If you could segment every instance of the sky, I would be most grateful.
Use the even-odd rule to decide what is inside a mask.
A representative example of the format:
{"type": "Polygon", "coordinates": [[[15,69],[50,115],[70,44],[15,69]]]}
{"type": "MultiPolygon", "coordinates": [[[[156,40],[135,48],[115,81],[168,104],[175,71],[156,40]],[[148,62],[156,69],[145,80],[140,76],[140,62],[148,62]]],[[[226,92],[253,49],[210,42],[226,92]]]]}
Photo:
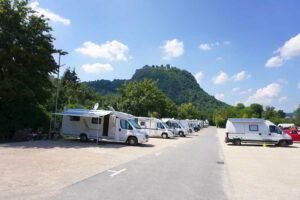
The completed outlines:
{"type": "Polygon", "coordinates": [[[231,105],[242,103],[249,105],[253,103],[259,103],[265,106],[273,106],[288,112],[295,110],[300,103],[300,1],[294,0],[253,0],[249,1],[239,0],[218,1],[214,0],[205,1],[199,0],[109,0],[105,1],[99,0],[80,1],[68,0],[61,1],[55,0],[36,0],[28,2],[32,8],[49,19],[49,23],[52,27],[55,39],[55,48],[67,51],[68,55],[62,57],[63,71],[67,66],[75,69],[81,81],[87,81],[101,79],[130,79],[135,71],[145,65],[157,65],[166,64],[190,71],[195,77],[200,86],[211,95],[231,105]]]}

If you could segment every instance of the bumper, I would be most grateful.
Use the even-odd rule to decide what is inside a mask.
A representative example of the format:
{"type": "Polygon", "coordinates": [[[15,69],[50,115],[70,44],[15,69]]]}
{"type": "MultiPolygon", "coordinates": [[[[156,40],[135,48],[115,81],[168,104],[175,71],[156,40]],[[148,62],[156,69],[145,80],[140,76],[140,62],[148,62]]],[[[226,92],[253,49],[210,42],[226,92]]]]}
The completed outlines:
{"type": "Polygon", "coordinates": [[[143,143],[148,142],[149,138],[148,140],[149,136],[147,135],[145,136],[137,136],[138,142],[139,143],[143,143]]]}
{"type": "Polygon", "coordinates": [[[232,143],[233,141],[234,140],[227,137],[225,137],[225,143],[232,143]]]}

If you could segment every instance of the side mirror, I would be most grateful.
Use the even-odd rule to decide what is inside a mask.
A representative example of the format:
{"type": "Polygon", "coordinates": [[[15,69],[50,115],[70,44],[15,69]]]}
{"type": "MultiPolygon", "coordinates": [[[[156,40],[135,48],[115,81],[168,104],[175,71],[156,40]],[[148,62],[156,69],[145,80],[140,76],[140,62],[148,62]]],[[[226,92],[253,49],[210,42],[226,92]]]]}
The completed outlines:
{"type": "Polygon", "coordinates": [[[127,128],[130,130],[133,130],[132,126],[131,125],[127,128]]]}

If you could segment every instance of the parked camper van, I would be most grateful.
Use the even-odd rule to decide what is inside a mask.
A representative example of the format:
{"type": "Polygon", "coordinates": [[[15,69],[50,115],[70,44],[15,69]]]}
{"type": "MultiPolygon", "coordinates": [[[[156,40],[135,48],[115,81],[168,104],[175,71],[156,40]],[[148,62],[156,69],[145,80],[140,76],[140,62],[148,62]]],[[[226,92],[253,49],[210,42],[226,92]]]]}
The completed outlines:
{"type": "Polygon", "coordinates": [[[188,130],[189,133],[192,133],[193,131],[193,130],[190,124],[189,120],[178,120],[180,124],[184,129],[188,130]]]}
{"type": "Polygon", "coordinates": [[[136,145],[139,143],[143,143],[148,141],[148,136],[145,131],[141,130],[140,126],[136,122],[133,116],[125,113],[113,111],[101,110],[72,109],[68,109],[59,114],[63,116],[61,134],[65,137],[71,137],[80,138],[80,140],[85,141],[91,139],[97,139],[100,141],[123,142],[132,145],[136,145]]]}
{"type": "Polygon", "coordinates": [[[277,126],[271,122],[267,120],[262,119],[246,118],[231,118],[227,120],[226,127],[226,135],[225,142],[227,143],[231,142],[236,145],[241,145],[241,143],[269,143],[276,144],[282,146],[286,146],[294,144],[291,137],[283,132],[277,126]]]}
{"type": "Polygon", "coordinates": [[[186,129],[180,124],[178,120],[166,118],[163,118],[162,121],[163,121],[172,129],[174,134],[179,136],[184,137],[189,133],[187,129],[186,129]]]}
{"type": "Polygon", "coordinates": [[[138,123],[142,129],[144,129],[149,136],[150,137],[158,137],[167,138],[174,137],[174,135],[172,131],[168,126],[166,123],[159,119],[155,118],[141,117],[137,117],[138,123]]]}

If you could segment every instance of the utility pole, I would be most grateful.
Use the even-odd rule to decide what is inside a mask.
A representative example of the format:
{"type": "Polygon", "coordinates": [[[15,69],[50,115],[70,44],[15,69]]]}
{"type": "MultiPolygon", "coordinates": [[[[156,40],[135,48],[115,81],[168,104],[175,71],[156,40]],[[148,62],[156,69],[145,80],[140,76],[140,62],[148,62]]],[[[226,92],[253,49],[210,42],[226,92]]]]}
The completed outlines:
{"type": "MultiPolygon", "coordinates": [[[[58,61],[58,66],[57,81],[56,99],[55,100],[55,113],[56,113],[58,112],[57,111],[58,102],[59,92],[60,82],[59,78],[61,63],[60,64],[61,60],[61,56],[64,55],[65,55],[68,53],[61,50],[58,50],[57,53],[59,54],[58,61]]],[[[56,114],[54,115],[54,129],[55,131],[57,127],[55,126],[57,126],[56,123],[56,114]]]]}

